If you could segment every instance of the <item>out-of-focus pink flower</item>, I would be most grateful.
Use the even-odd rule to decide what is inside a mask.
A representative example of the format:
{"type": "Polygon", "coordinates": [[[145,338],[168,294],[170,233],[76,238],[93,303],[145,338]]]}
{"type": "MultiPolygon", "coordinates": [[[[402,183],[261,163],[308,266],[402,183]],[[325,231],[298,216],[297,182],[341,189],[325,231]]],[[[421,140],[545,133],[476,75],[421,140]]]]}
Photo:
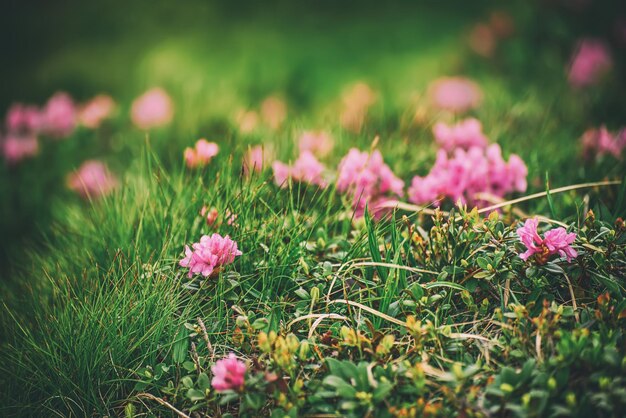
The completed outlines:
{"type": "Polygon", "coordinates": [[[187,147],[184,152],[184,157],[186,164],[189,168],[194,168],[202,166],[206,166],[219,151],[219,148],[217,144],[213,142],[209,142],[205,139],[199,139],[196,143],[194,148],[187,147]]]}
{"type": "Polygon", "coordinates": [[[239,129],[242,133],[247,134],[253,132],[257,128],[259,121],[259,117],[257,112],[253,111],[240,110],[236,116],[236,120],[239,129]]]}
{"type": "Polygon", "coordinates": [[[236,256],[243,254],[238,250],[236,242],[230,239],[228,235],[224,237],[214,232],[211,236],[205,235],[201,237],[200,242],[192,244],[192,249],[185,245],[185,257],[178,263],[183,267],[189,268],[188,277],[192,278],[194,274],[200,274],[205,277],[210,276],[218,272],[220,268],[233,262],[236,256]]]}
{"type": "Polygon", "coordinates": [[[40,130],[46,135],[56,138],[64,138],[69,136],[75,129],[77,121],[77,110],[72,98],[66,93],[60,92],[53,95],[48,101],[43,109],[40,130]]]}
{"type": "Polygon", "coordinates": [[[213,387],[216,391],[221,392],[228,390],[239,391],[243,390],[247,368],[246,364],[240,360],[231,352],[228,357],[218,361],[216,363],[211,369],[214,376],[211,383],[213,387]]]}
{"type": "Polygon", "coordinates": [[[484,57],[492,57],[496,48],[496,37],[492,29],[488,24],[480,23],[474,26],[469,35],[469,46],[475,53],[484,57]]]}
{"type": "Polygon", "coordinates": [[[557,228],[546,231],[543,239],[539,234],[537,230],[538,226],[538,218],[527,219],[525,224],[516,231],[520,239],[528,250],[519,255],[524,261],[533,256],[539,264],[545,264],[551,255],[557,254],[562,257],[566,257],[568,261],[577,257],[577,252],[570,245],[576,240],[576,233],[569,233],[562,227],[557,228]]]}
{"type": "Polygon", "coordinates": [[[148,130],[148,129],[161,127],[171,122],[174,112],[172,100],[165,90],[157,87],[149,90],[137,98],[133,102],[131,110],[131,118],[134,124],[141,129],[148,130]]]}
{"type": "Polygon", "coordinates": [[[623,130],[615,135],[608,131],[605,126],[602,126],[598,129],[593,128],[586,131],[581,138],[581,142],[583,147],[583,154],[585,158],[590,159],[596,157],[600,157],[609,154],[618,159],[622,159],[622,153],[626,145],[626,138],[625,131],[623,130]]]}
{"type": "Polygon", "coordinates": [[[326,167],[318,161],[312,153],[305,151],[299,157],[292,166],[287,165],[279,161],[273,163],[273,168],[275,183],[282,187],[286,187],[289,179],[294,181],[316,185],[320,187],[326,187],[327,183],[323,176],[326,167]]]}
{"type": "Polygon", "coordinates": [[[216,208],[211,206],[210,210],[207,206],[203,206],[200,212],[200,216],[204,218],[205,218],[207,225],[212,226],[217,220],[218,216],[218,212],[216,208]]]}
{"type": "Polygon", "coordinates": [[[4,157],[9,164],[15,164],[26,158],[34,157],[39,151],[39,145],[37,137],[32,134],[30,135],[19,135],[9,134],[2,142],[2,150],[4,157]]]}
{"type": "Polygon", "coordinates": [[[305,131],[300,135],[298,142],[300,152],[308,151],[320,157],[325,157],[331,152],[334,146],[334,140],[328,133],[324,132],[305,131]]]}
{"type": "Polygon", "coordinates": [[[6,123],[7,131],[11,134],[33,134],[38,132],[41,126],[42,120],[42,116],[41,112],[37,107],[15,103],[9,109],[6,118],[6,123]]]}
{"type": "Polygon", "coordinates": [[[607,45],[603,41],[592,39],[585,39],[579,42],[577,49],[574,53],[568,76],[570,84],[575,87],[584,87],[595,84],[608,72],[611,70],[613,63],[610,51],[607,45]]]}
{"type": "Polygon", "coordinates": [[[489,24],[494,34],[499,38],[506,38],[514,34],[515,30],[515,24],[511,16],[507,12],[501,11],[495,11],[490,14],[489,24]]]}
{"type": "Polygon", "coordinates": [[[245,175],[249,175],[253,172],[261,172],[265,167],[269,166],[271,161],[275,158],[271,146],[265,145],[257,145],[248,149],[248,150],[244,156],[243,165],[243,171],[245,175]]]}
{"type": "Polygon", "coordinates": [[[487,137],[483,134],[481,122],[473,118],[469,118],[459,122],[454,125],[450,125],[440,122],[434,125],[433,129],[433,133],[438,144],[444,149],[449,152],[457,148],[467,149],[474,147],[485,148],[488,143],[487,137]]]}
{"type": "Polygon", "coordinates": [[[409,200],[416,204],[434,204],[438,206],[442,198],[449,198],[454,202],[468,203],[475,205],[481,205],[481,201],[475,198],[478,193],[486,193],[498,197],[502,197],[509,193],[516,191],[522,192],[526,190],[527,167],[517,155],[511,155],[508,163],[502,158],[500,146],[495,143],[485,149],[473,147],[468,150],[458,149],[450,157],[443,149],[438,152],[436,162],[428,175],[424,177],[415,176],[408,191],[409,200]]]}
{"type": "Polygon", "coordinates": [[[260,112],[263,120],[272,130],[276,130],[281,126],[285,119],[287,114],[287,108],[285,102],[281,99],[275,96],[270,96],[264,100],[261,104],[260,112]]]}
{"type": "Polygon", "coordinates": [[[86,103],[79,111],[79,119],[81,124],[87,128],[94,129],[98,127],[106,119],[110,117],[115,108],[115,102],[110,96],[102,94],[96,96],[86,103]]]}
{"type": "Polygon", "coordinates": [[[403,196],[404,182],[393,174],[391,169],[384,162],[381,152],[376,150],[371,153],[361,152],[353,147],[341,161],[338,168],[337,190],[351,195],[353,199],[353,207],[357,218],[363,216],[366,205],[373,214],[382,215],[381,204],[395,198],[403,196]]]}
{"type": "MultiPolygon", "coordinates": [[[[207,206],[203,206],[200,212],[200,216],[204,217],[208,226],[219,226],[222,224],[222,220],[218,222],[219,214],[218,210],[214,207],[208,208],[207,206]]],[[[226,224],[230,226],[237,226],[236,221],[239,215],[233,214],[228,208],[225,213],[223,218],[226,220],[226,224]]]]}
{"type": "Polygon", "coordinates": [[[366,84],[362,82],[358,82],[345,92],[342,98],[343,104],[343,108],[340,119],[341,125],[348,130],[357,133],[361,130],[363,124],[368,110],[376,101],[376,96],[373,90],[366,84]]]}
{"type": "Polygon", "coordinates": [[[461,77],[444,77],[432,82],[429,88],[429,93],[432,104],[440,109],[447,110],[452,112],[461,113],[474,108],[478,106],[482,100],[482,93],[479,85],[467,78],[461,77]]]}
{"type": "Polygon", "coordinates": [[[70,174],[67,181],[69,188],[76,192],[84,198],[96,198],[108,194],[118,186],[118,180],[109,171],[105,164],[96,160],[88,160],[83,163],[76,172],[70,174]]]}

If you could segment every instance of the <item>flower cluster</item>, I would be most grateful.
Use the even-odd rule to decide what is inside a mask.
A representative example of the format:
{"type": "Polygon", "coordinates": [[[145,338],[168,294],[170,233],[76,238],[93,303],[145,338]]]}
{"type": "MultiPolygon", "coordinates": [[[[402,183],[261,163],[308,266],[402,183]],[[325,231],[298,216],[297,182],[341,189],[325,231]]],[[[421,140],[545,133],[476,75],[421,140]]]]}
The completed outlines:
{"type": "Polygon", "coordinates": [[[42,111],[40,123],[40,129],[43,134],[56,138],[64,138],[70,135],[75,129],[77,121],[77,109],[71,97],[67,93],[60,92],[52,96],[48,101],[42,111]]]}
{"type": "Polygon", "coordinates": [[[570,84],[575,87],[584,87],[595,84],[612,68],[613,63],[610,51],[606,44],[601,41],[593,39],[587,39],[580,41],[577,49],[573,56],[568,76],[570,84]]]}
{"type": "Polygon", "coordinates": [[[404,182],[393,174],[391,169],[384,163],[382,155],[377,149],[370,154],[352,148],[341,161],[338,168],[337,190],[352,195],[355,217],[361,217],[366,207],[375,215],[380,215],[383,211],[382,204],[396,198],[403,196],[404,182]]]}
{"type": "Polygon", "coordinates": [[[451,157],[443,150],[439,150],[435,164],[428,175],[424,177],[417,176],[413,178],[412,183],[408,191],[409,200],[416,204],[427,204],[432,203],[438,206],[440,200],[447,197],[455,202],[459,200],[464,203],[480,205],[481,201],[475,196],[479,193],[485,193],[499,197],[515,191],[524,192],[526,188],[527,167],[518,155],[512,154],[507,162],[503,159],[499,145],[493,144],[485,149],[473,147],[468,150],[456,149],[451,157]]]}
{"type": "Polygon", "coordinates": [[[570,245],[576,240],[576,233],[567,233],[565,228],[561,227],[545,231],[543,239],[537,231],[538,223],[537,217],[526,220],[523,226],[516,231],[520,239],[528,250],[519,255],[524,261],[534,256],[536,261],[540,264],[545,264],[551,255],[557,254],[562,257],[566,257],[568,261],[577,257],[577,252],[570,245]]]}
{"type": "Polygon", "coordinates": [[[67,93],[60,92],[53,95],[42,108],[35,106],[16,103],[9,108],[6,118],[6,128],[7,132],[2,143],[2,152],[7,162],[12,164],[36,155],[39,150],[38,136],[43,135],[55,138],[64,138],[68,136],[74,131],[77,120],[77,110],[73,101],[67,93]]]}
{"type": "Polygon", "coordinates": [[[243,254],[238,249],[236,242],[230,239],[228,235],[224,237],[216,233],[210,236],[206,235],[201,237],[200,242],[192,244],[192,248],[185,246],[185,256],[179,263],[181,267],[189,268],[188,277],[192,278],[194,274],[200,274],[205,277],[211,276],[219,270],[222,266],[230,264],[234,261],[235,257],[243,254]]]}
{"type": "Polygon", "coordinates": [[[152,88],[140,96],[133,102],[131,110],[131,118],[134,124],[139,128],[145,130],[161,127],[170,123],[174,113],[172,101],[166,91],[161,88],[152,88]]]}
{"type": "Polygon", "coordinates": [[[247,368],[246,364],[240,360],[232,352],[225,358],[217,361],[211,370],[214,376],[211,383],[213,387],[217,392],[222,392],[228,390],[239,391],[243,390],[247,368]]]}
{"type": "Polygon", "coordinates": [[[467,149],[474,147],[478,147],[483,148],[487,146],[488,142],[487,137],[483,134],[481,122],[474,118],[468,118],[457,123],[451,126],[441,122],[434,125],[433,132],[436,141],[441,148],[449,152],[458,148],[467,149]]]}
{"type": "Polygon", "coordinates": [[[429,88],[429,95],[433,105],[441,109],[456,113],[461,113],[474,108],[478,106],[482,100],[482,93],[480,88],[476,83],[469,79],[462,77],[445,77],[437,80],[432,83],[429,88]]]}
{"type": "Polygon", "coordinates": [[[187,147],[184,152],[184,157],[187,167],[192,168],[200,167],[209,164],[213,157],[215,157],[219,153],[219,148],[217,144],[213,142],[209,142],[205,139],[199,139],[193,148],[187,147]]]}
{"type": "Polygon", "coordinates": [[[100,126],[103,121],[111,116],[115,108],[115,101],[108,95],[101,94],[96,96],[82,106],[79,110],[78,118],[81,124],[87,128],[94,129],[100,126]]]}
{"type": "Polygon", "coordinates": [[[327,183],[323,176],[325,170],[325,166],[317,160],[311,152],[305,150],[299,157],[292,166],[287,165],[279,161],[275,161],[272,166],[273,168],[275,183],[282,187],[286,187],[289,179],[294,181],[316,185],[322,187],[326,187],[327,183]]]}
{"type": "Polygon", "coordinates": [[[581,142],[583,147],[583,154],[585,158],[590,159],[594,157],[600,157],[609,154],[618,159],[621,159],[623,151],[626,147],[626,129],[622,129],[619,133],[614,134],[608,131],[605,126],[603,126],[597,129],[590,129],[585,132],[581,138],[581,142]]]}
{"type": "Polygon", "coordinates": [[[76,172],[70,174],[67,179],[67,183],[69,188],[77,193],[84,198],[95,198],[109,193],[118,186],[118,180],[109,171],[105,164],[96,160],[88,160],[83,163],[76,172]]]}

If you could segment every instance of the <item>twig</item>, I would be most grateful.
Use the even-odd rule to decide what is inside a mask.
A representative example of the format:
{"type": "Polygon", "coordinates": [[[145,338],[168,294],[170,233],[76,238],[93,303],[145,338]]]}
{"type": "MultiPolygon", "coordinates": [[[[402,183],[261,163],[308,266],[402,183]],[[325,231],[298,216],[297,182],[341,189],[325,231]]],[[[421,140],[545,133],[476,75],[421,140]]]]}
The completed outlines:
{"type": "Polygon", "coordinates": [[[149,393],[140,393],[136,395],[136,398],[143,398],[152,400],[169,409],[176,413],[179,417],[184,418],[190,418],[190,416],[177,409],[172,405],[166,401],[153,395],[149,393]]]}

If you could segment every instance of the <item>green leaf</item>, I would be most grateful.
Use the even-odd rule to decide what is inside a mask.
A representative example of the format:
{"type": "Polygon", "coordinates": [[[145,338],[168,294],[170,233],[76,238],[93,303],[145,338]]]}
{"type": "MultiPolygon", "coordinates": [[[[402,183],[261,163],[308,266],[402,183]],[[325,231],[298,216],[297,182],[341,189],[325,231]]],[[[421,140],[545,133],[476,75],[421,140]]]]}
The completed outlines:
{"type": "Polygon", "coordinates": [[[184,325],[180,325],[175,342],[172,349],[172,359],[175,363],[179,364],[183,362],[186,358],[189,345],[188,331],[184,325]]]}
{"type": "Polygon", "coordinates": [[[200,389],[205,390],[209,390],[211,386],[210,384],[210,380],[207,374],[203,372],[201,373],[200,373],[197,380],[197,384],[200,389]]]}
{"type": "Polygon", "coordinates": [[[205,393],[199,390],[191,388],[186,393],[186,397],[193,402],[195,402],[200,401],[205,399],[205,393]]]}

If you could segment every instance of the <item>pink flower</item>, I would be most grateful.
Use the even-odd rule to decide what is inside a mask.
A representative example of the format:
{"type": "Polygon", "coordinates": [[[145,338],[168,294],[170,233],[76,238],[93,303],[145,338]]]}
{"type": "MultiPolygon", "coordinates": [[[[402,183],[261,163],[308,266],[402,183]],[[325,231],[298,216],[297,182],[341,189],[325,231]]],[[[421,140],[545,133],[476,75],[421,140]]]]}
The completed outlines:
{"type": "Polygon", "coordinates": [[[312,153],[305,151],[299,157],[293,165],[289,166],[279,161],[274,162],[273,167],[275,182],[278,186],[286,187],[289,179],[294,181],[316,185],[322,187],[326,187],[327,183],[324,179],[323,174],[325,170],[325,166],[318,161],[312,153]]]}
{"type": "Polygon", "coordinates": [[[214,207],[210,208],[210,210],[207,206],[203,206],[200,212],[200,216],[204,217],[206,220],[207,225],[211,226],[217,221],[218,215],[219,214],[216,208],[214,207]]]}
{"type": "Polygon", "coordinates": [[[222,237],[221,235],[215,233],[211,236],[205,235],[201,237],[200,242],[192,244],[192,249],[185,245],[185,257],[178,263],[183,267],[189,268],[188,277],[192,278],[194,274],[202,274],[202,276],[207,277],[217,273],[221,267],[232,263],[236,256],[243,254],[238,250],[236,241],[231,240],[229,236],[222,237]]]}
{"type": "Polygon", "coordinates": [[[494,32],[490,26],[479,22],[471,31],[469,37],[469,46],[475,53],[484,57],[492,57],[496,48],[496,37],[494,32]]]}
{"type": "Polygon", "coordinates": [[[79,112],[79,119],[81,124],[87,128],[94,129],[98,127],[106,119],[110,116],[115,108],[115,103],[111,97],[107,95],[97,95],[83,106],[82,107],[79,112]]]}
{"type": "Polygon", "coordinates": [[[358,82],[347,91],[344,94],[342,98],[343,104],[343,109],[340,118],[341,123],[344,128],[355,133],[360,132],[369,108],[376,102],[376,96],[372,89],[366,84],[362,82],[358,82]]]}
{"type": "Polygon", "coordinates": [[[60,91],[54,95],[49,99],[42,112],[41,129],[44,134],[57,138],[64,138],[70,135],[76,127],[77,117],[77,110],[73,101],[69,95],[60,91]]]}
{"type": "Polygon", "coordinates": [[[248,111],[244,110],[240,110],[237,114],[235,118],[238,125],[239,130],[243,133],[248,134],[252,132],[258,127],[259,117],[257,112],[250,110],[248,111]]]}
{"type": "Polygon", "coordinates": [[[449,198],[454,202],[460,200],[464,203],[468,202],[474,205],[481,205],[481,201],[475,197],[479,193],[487,193],[498,197],[502,197],[509,193],[516,191],[522,192],[526,190],[527,185],[526,181],[527,169],[523,161],[517,155],[511,155],[508,163],[502,158],[500,146],[495,143],[484,149],[473,147],[468,150],[458,149],[450,156],[443,150],[438,151],[436,162],[428,175],[424,177],[415,176],[408,191],[410,201],[416,204],[428,204],[432,203],[438,206],[442,198],[449,198]]]}
{"type": "Polygon", "coordinates": [[[601,41],[593,39],[585,39],[579,42],[578,47],[573,56],[572,62],[569,71],[569,81],[572,86],[577,87],[583,87],[595,84],[611,69],[613,64],[611,54],[609,48],[601,41]]]}
{"type": "Polygon", "coordinates": [[[459,122],[455,125],[451,126],[441,122],[434,125],[433,129],[433,133],[438,144],[447,151],[451,151],[457,148],[467,149],[474,147],[485,148],[488,143],[487,137],[482,132],[482,125],[477,119],[469,118],[459,122]]]}
{"type": "Polygon", "coordinates": [[[453,112],[460,113],[467,111],[478,106],[482,100],[482,93],[479,86],[474,82],[466,78],[460,77],[445,77],[437,80],[430,85],[429,90],[429,94],[432,102],[436,107],[453,112]]]}
{"type": "Polygon", "coordinates": [[[161,127],[171,122],[174,113],[172,101],[166,91],[161,88],[152,88],[139,97],[133,102],[131,110],[131,118],[134,124],[141,129],[147,130],[153,128],[161,127]]]}
{"type": "Polygon", "coordinates": [[[246,153],[244,157],[243,164],[243,170],[245,175],[249,175],[253,172],[261,172],[264,168],[268,166],[270,161],[273,159],[273,154],[272,150],[270,146],[261,145],[257,145],[250,148],[246,153]]]}
{"type": "Polygon", "coordinates": [[[68,187],[80,195],[84,198],[94,198],[108,194],[118,186],[118,181],[109,171],[105,164],[96,160],[88,160],[83,163],[77,171],[68,176],[68,187]]]}
{"type": "Polygon", "coordinates": [[[334,146],[334,141],[332,137],[325,132],[304,131],[298,140],[300,152],[308,151],[320,157],[325,157],[331,152],[334,146]]]}
{"type": "Polygon", "coordinates": [[[213,142],[209,142],[205,139],[199,139],[196,143],[194,148],[186,148],[184,152],[184,157],[186,164],[189,168],[195,168],[201,166],[206,166],[219,151],[219,148],[217,144],[213,142]]]}
{"type": "Polygon", "coordinates": [[[287,112],[287,108],[285,102],[281,99],[275,96],[270,96],[261,103],[261,107],[260,111],[263,121],[273,130],[278,129],[282,124],[286,117],[287,112]]]}
{"type": "Polygon", "coordinates": [[[363,216],[366,205],[373,214],[382,214],[380,205],[396,197],[403,197],[404,182],[395,176],[389,167],[384,163],[382,155],[377,149],[370,154],[366,152],[361,152],[353,147],[341,161],[338,168],[337,190],[351,195],[353,199],[353,207],[357,218],[363,216]]]}
{"type": "Polygon", "coordinates": [[[211,369],[214,376],[211,383],[214,389],[219,392],[227,391],[228,390],[239,391],[243,390],[247,368],[246,364],[240,360],[231,352],[228,357],[217,361],[215,365],[211,369]]]}
{"type": "Polygon", "coordinates": [[[42,115],[40,110],[34,106],[29,106],[18,103],[15,103],[9,109],[6,118],[6,123],[7,129],[10,134],[33,134],[39,131],[42,121],[42,115]]]}
{"type": "Polygon", "coordinates": [[[517,229],[517,234],[522,242],[526,246],[527,251],[519,255],[524,261],[533,256],[539,264],[545,264],[551,255],[556,254],[566,258],[569,262],[570,260],[577,257],[577,252],[570,246],[576,238],[576,233],[567,233],[564,227],[560,227],[546,231],[543,238],[537,233],[538,222],[537,218],[527,219],[523,226],[517,229]]]}
{"type": "Polygon", "coordinates": [[[622,152],[626,146],[626,135],[624,135],[625,131],[623,130],[619,133],[614,135],[607,130],[605,126],[602,126],[598,129],[590,129],[585,132],[581,138],[581,142],[583,147],[583,156],[588,159],[595,157],[600,157],[609,154],[618,159],[621,159],[622,152]]]}
{"type": "Polygon", "coordinates": [[[2,152],[6,160],[10,164],[14,164],[26,158],[35,156],[39,150],[39,144],[36,136],[32,134],[28,135],[17,135],[9,134],[2,142],[2,152]]]}

